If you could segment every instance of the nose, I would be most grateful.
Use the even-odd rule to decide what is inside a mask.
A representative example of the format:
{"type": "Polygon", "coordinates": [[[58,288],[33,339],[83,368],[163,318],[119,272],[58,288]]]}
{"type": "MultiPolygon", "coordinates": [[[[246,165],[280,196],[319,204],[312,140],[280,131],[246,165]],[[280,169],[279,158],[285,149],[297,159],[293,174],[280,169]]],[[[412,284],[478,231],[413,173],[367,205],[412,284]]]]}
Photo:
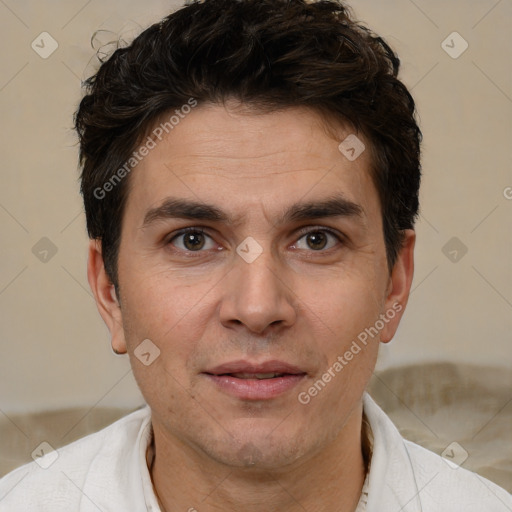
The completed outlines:
{"type": "Polygon", "coordinates": [[[227,277],[227,283],[220,308],[220,321],[226,328],[244,328],[254,333],[261,335],[270,334],[280,329],[293,325],[296,318],[296,297],[293,292],[293,284],[287,281],[285,274],[274,261],[270,251],[264,251],[257,259],[249,263],[237,255],[235,258],[234,267],[227,277]]]}

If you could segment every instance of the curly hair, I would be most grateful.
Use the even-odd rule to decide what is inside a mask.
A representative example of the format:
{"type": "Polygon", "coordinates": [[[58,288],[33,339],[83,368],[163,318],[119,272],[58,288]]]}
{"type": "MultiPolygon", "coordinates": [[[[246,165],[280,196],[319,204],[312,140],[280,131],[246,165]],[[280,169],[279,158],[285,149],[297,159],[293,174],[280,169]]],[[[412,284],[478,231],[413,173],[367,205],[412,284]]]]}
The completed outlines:
{"type": "Polygon", "coordinates": [[[421,132],[416,121],[415,103],[407,88],[398,78],[400,60],[383,39],[353,18],[350,8],[341,1],[273,0],[204,0],[191,2],[145,30],[127,47],[117,49],[85,83],[86,92],[73,119],[80,143],[81,186],[89,236],[100,240],[106,272],[117,288],[117,259],[121,234],[122,217],[129,190],[129,176],[100,196],[97,192],[129,158],[161,115],[187,104],[192,97],[199,105],[203,103],[225,104],[227,100],[234,99],[265,113],[293,107],[307,107],[362,134],[370,144],[371,177],[379,195],[388,268],[392,269],[403,240],[404,229],[413,229],[419,206],[421,132]]]}

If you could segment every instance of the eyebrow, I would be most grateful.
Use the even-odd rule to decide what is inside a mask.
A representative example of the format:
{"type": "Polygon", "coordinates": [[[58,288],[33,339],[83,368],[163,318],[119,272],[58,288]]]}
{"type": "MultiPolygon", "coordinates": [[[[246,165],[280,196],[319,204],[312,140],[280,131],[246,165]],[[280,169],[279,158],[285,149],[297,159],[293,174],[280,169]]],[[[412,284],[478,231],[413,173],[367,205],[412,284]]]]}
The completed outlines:
{"type": "MultiPolygon", "coordinates": [[[[169,197],[159,206],[151,209],[146,212],[142,226],[143,229],[158,221],[177,218],[204,221],[220,222],[232,224],[237,224],[241,221],[243,216],[232,217],[215,205],[197,201],[169,197]]],[[[365,212],[361,206],[341,196],[337,195],[318,201],[298,202],[290,206],[276,221],[276,225],[292,222],[323,218],[342,217],[363,217],[365,212]]]]}

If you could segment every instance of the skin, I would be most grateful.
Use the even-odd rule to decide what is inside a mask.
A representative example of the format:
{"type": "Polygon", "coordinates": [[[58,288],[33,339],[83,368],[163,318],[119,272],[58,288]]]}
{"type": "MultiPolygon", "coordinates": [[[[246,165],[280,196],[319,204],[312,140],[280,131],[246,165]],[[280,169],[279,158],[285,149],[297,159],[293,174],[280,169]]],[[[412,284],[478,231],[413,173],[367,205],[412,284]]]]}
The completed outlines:
{"type": "Polygon", "coordinates": [[[152,412],[156,454],[152,477],[163,510],[232,511],[354,511],[360,495],[364,477],[361,441],[362,395],[373,372],[380,342],[388,342],[394,335],[406,305],[413,276],[414,232],[410,229],[390,275],[387,265],[379,198],[369,174],[370,152],[366,150],[354,161],[349,161],[337,147],[351,131],[340,126],[330,131],[316,113],[297,107],[274,113],[253,113],[230,101],[225,105],[199,105],[149,153],[130,175],[130,191],[123,219],[118,265],[119,299],[104,269],[99,241],[90,242],[88,276],[100,312],[111,332],[113,349],[129,354],[135,378],[152,412]],[[218,389],[202,372],[218,364],[240,359],[260,362],[275,359],[299,366],[308,375],[294,388],[270,400],[241,400],[218,389]],[[236,219],[233,223],[167,218],[142,226],[147,211],[160,205],[168,196],[212,203],[236,219]],[[298,393],[309,389],[362,332],[397,303],[403,308],[306,406],[297,400],[298,393]],[[279,215],[294,202],[324,200],[338,193],[361,207],[362,215],[278,223],[279,215]],[[142,365],[133,352],[144,339],[150,339],[161,351],[152,365],[142,365]],[[236,253],[236,247],[250,235],[264,250],[250,265],[236,253]],[[185,227],[203,228],[207,236],[198,235],[203,247],[193,252],[175,232],[185,227]],[[326,234],[324,245],[300,232],[301,227],[313,233],[331,227],[342,239],[326,234]]]}

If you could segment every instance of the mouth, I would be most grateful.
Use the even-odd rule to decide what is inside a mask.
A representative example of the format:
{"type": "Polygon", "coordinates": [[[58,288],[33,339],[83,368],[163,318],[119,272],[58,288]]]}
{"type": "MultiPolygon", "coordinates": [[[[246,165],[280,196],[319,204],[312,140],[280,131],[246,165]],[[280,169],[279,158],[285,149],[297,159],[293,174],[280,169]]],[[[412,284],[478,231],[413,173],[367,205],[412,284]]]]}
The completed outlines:
{"type": "Polygon", "coordinates": [[[268,400],[281,395],[295,387],[306,377],[307,373],[295,366],[279,361],[270,361],[260,364],[254,364],[244,361],[233,361],[202,372],[218,390],[243,400],[268,400]]]}
{"type": "Polygon", "coordinates": [[[282,373],[244,373],[246,372],[241,373],[221,374],[224,375],[229,375],[236,378],[241,379],[247,379],[252,380],[256,379],[261,380],[276,378],[285,376],[290,374],[282,373]]]}

